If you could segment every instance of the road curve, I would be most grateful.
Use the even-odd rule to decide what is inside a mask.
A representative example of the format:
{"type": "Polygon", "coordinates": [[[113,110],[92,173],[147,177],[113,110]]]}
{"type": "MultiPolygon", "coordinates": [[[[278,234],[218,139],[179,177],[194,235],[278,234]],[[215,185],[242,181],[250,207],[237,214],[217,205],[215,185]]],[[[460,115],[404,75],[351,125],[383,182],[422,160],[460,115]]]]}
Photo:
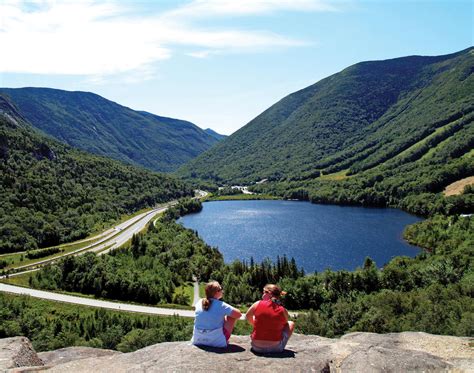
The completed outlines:
{"type": "MultiPolygon", "coordinates": [[[[168,316],[176,315],[184,317],[194,317],[194,310],[187,310],[173,309],[114,302],[107,301],[62,294],[11,285],[0,282],[0,292],[5,292],[20,295],[28,295],[37,298],[48,300],[94,307],[103,308],[119,311],[123,311],[168,316]]],[[[141,231],[157,214],[166,210],[168,206],[143,213],[107,231],[108,232],[119,231],[125,230],[114,238],[114,244],[107,249],[98,253],[98,255],[104,254],[115,248],[119,247],[129,240],[133,234],[141,231]]],[[[79,253],[70,253],[68,254],[79,255],[89,251],[95,252],[104,249],[109,243],[100,245],[100,241],[95,243],[94,249],[87,250],[81,249],[79,253]]],[[[199,299],[199,285],[197,279],[193,277],[194,283],[194,292],[193,307],[199,299]]],[[[14,274],[10,274],[10,277],[28,272],[38,271],[39,267],[14,274]]],[[[203,191],[199,191],[199,198],[205,197],[208,193],[203,191]]],[[[241,320],[245,320],[245,315],[242,315],[241,320]]],[[[296,313],[291,313],[293,317],[297,315],[296,313]]],[[[1,276],[1,279],[7,276],[1,276]]]]}
{"type": "Polygon", "coordinates": [[[124,303],[119,303],[107,301],[62,294],[21,287],[0,283],[0,291],[20,295],[28,295],[32,297],[37,298],[61,302],[108,309],[113,310],[149,314],[170,316],[175,315],[186,317],[194,317],[194,310],[187,310],[171,309],[148,306],[144,306],[124,303]]]}
{"type": "MultiPolygon", "coordinates": [[[[66,256],[77,255],[81,255],[87,252],[97,252],[109,247],[104,253],[119,247],[130,239],[132,235],[141,231],[152,218],[159,213],[165,211],[168,207],[163,207],[142,213],[106,231],[107,234],[102,233],[92,238],[102,237],[101,239],[91,244],[73,251],[57,257],[43,260],[13,268],[17,271],[24,269],[24,271],[18,272],[16,274],[26,273],[28,268],[32,268],[54,262],[66,256]],[[114,237],[113,243],[109,242],[112,237],[114,237]]],[[[1,275],[0,278],[4,278],[1,275]]]]}

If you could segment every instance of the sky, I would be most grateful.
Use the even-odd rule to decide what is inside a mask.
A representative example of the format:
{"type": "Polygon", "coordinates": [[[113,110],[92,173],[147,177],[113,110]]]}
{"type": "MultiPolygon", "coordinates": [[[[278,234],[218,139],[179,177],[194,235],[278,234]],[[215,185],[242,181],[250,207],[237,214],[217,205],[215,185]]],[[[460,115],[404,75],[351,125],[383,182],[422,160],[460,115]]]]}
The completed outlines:
{"type": "Polygon", "coordinates": [[[306,87],[355,63],[370,60],[380,60],[411,55],[441,55],[459,51],[474,45],[474,0],[395,1],[387,0],[162,0],[148,1],[42,0],[36,1],[0,0],[0,87],[46,87],[76,91],[89,91],[136,110],[143,110],[159,115],[188,120],[203,128],[210,128],[228,136],[288,94],[306,87]]]}

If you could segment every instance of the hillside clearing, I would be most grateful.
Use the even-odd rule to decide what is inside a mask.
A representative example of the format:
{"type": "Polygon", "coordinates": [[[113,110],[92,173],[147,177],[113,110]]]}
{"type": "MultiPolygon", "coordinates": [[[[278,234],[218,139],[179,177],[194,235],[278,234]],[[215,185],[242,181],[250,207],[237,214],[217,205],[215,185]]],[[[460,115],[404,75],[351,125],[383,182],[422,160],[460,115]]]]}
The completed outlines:
{"type": "Polygon", "coordinates": [[[445,196],[447,196],[458,195],[462,193],[464,189],[467,185],[473,185],[474,183],[474,176],[471,176],[457,181],[447,186],[443,192],[445,196]]]}

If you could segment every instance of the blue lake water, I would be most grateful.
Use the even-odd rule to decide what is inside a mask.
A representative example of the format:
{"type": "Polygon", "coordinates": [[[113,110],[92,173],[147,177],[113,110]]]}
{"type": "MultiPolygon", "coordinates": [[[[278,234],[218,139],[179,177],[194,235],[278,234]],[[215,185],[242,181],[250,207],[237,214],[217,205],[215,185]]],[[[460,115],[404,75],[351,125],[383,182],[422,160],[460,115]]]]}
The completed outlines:
{"type": "Polygon", "coordinates": [[[396,209],[354,207],[312,204],[307,202],[283,201],[217,201],[203,203],[203,210],[199,213],[188,215],[178,220],[186,227],[198,231],[199,235],[210,245],[219,248],[227,263],[236,259],[248,260],[252,257],[259,262],[267,257],[275,261],[277,255],[295,258],[298,266],[303,267],[307,273],[316,271],[320,272],[327,268],[352,270],[363,265],[365,257],[370,256],[380,268],[393,257],[402,255],[414,257],[421,250],[405,242],[402,237],[403,230],[408,225],[421,220],[417,217],[396,209]]]}

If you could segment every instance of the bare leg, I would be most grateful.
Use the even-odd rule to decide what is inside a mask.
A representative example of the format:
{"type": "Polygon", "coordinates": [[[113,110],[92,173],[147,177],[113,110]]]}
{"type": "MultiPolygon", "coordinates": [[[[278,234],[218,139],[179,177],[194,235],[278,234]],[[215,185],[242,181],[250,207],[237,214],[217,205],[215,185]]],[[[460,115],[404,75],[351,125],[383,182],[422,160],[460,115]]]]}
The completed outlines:
{"type": "Polygon", "coordinates": [[[230,334],[231,334],[234,328],[235,324],[237,320],[237,319],[226,316],[225,318],[224,327],[229,333],[230,334]]]}

